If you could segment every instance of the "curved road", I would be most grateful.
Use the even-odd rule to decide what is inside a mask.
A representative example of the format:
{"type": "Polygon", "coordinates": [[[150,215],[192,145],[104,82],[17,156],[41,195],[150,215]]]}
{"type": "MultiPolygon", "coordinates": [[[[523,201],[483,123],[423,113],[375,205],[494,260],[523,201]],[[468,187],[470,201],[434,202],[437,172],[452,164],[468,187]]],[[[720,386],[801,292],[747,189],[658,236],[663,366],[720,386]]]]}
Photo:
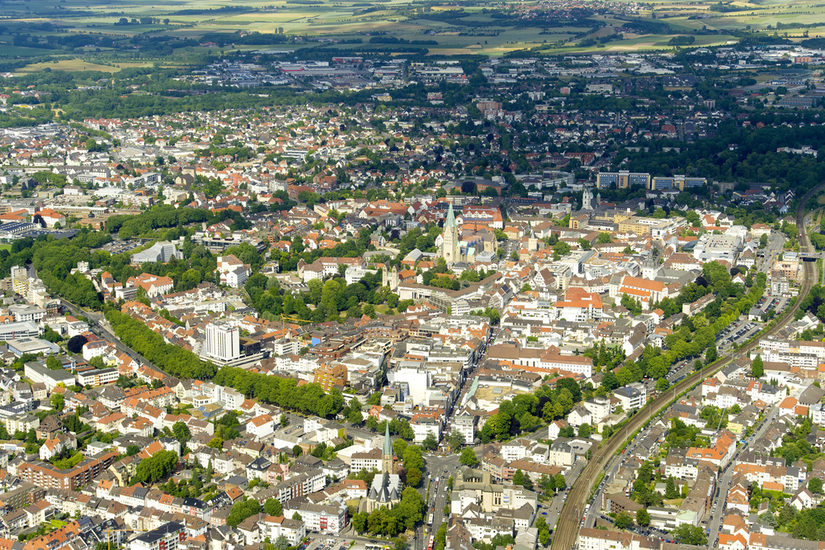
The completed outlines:
{"type": "MultiPolygon", "coordinates": [[[[642,428],[646,423],[674,400],[675,396],[690,389],[709,376],[714,374],[732,361],[741,357],[756,347],[760,339],[775,334],[792,320],[800,304],[810,291],[816,279],[814,262],[804,262],[804,277],[797,300],[777,321],[774,325],[748,344],[679,382],[668,391],[648,403],[633,416],[624,427],[608,439],[607,443],[595,451],[591,459],[571,488],[562,510],[552,544],[552,550],[568,550],[574,547],[578,535],[580,523],[586,505],[590,497],[592,486],[602,473],[611,457],[623,448],[629,435],[642,428]]],[[[804,195],[798,205],[796,217],[801,247],[804,251],[812,252],[804,222],[805,206],[815,194],[825,188],[824,184],[814,188],[804,195]]]]}
{"type": "Polygon", "coordinates": [[[112,343],[115,347],[143,365],[145,365],[165,375],[170,378],[174,378],[162,369],[158,367],[136,351],[122,342],[113,331],[108,328],[104,315],[100,312],[94,311],[88,311],[64,299],[61,299],[61,305],[73,315],[86,317],[89,321],[90,330],[112,343]],[[103,332],[102,336],[99,332],[103,332]]]}

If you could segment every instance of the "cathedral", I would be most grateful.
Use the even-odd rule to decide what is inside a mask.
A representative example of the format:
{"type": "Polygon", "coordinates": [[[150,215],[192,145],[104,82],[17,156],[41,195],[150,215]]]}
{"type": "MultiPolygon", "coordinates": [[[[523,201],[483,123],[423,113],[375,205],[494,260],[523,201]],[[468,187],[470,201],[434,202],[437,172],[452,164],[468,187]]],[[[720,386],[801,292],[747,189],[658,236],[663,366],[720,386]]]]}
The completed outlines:
{"type": "Polygon", "coordinates": [[[458,232],[453,205],[450,204],[442,235],[442,241],[439,256],[445,260],[448,265],[463,261],[458,232]]]}

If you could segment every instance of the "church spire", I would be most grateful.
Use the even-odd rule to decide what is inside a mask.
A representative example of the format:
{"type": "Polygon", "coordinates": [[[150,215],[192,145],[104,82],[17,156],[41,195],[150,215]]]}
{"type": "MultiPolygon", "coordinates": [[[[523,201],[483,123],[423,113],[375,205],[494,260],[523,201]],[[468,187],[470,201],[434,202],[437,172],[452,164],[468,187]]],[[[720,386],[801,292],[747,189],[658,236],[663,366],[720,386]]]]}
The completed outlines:
{"type": "Polygon", "coordinates": [[[385,428],[385,433],[383,447],[383,455],[392,455],[392,444],[390,436],[389,428],[389,424],[387,421],[385,428]]]}
{"type": "Polygon", "coordinates": [[[442,235],[442,241],[440,255],[446,261],[448,265],[460,261],[459,254],[460,250],[458,230],[456,223],[455,215],[452,202],[450,203],[442,235]]]}
{"type": "Polygon", "coordinates": [[[456,226],[455,216],[452,202],[449,205],[448,212],[446,220],[445,227],[452,228],[456,226]]]}
{"type": "Polygon", "coordinates": [[[383,473],[392,473],[393,455],[392,443],[389,430],[389,422],[387,422],[385,426],[385,432],[382,456],[382,467],[383,473]]]}

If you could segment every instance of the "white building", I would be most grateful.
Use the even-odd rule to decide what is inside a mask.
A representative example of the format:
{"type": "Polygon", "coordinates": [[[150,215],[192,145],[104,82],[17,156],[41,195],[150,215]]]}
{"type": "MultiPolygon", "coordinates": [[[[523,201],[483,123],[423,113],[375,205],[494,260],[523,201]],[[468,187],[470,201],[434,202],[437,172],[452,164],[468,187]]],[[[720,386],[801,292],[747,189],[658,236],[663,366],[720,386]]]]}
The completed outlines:
{"type": "Polygon", "coordinates": [[[235,288],[240,288],[248,278],[250,273],[250,266],[242,263],[238,258],[233,255],[227,255],[217,257],[217,270],[219,274],[220,283],[235,288]]]}
{"type": "Polygon", "coordinates": [[[247,432],[259,439],[271,434],[274,432],[274,420],[269,414],[263,414],[251,419],[247,424],[247,432]]]}
{"type": "Polygon", "coordinates": [[[592,418],[592,422],[597,424],[600,422],[610,414],[610,401],[605,397],[594,397],[584,401],[583,406],[586,410],[590,412],[592,418]]]}
{"type": "Polygon", "coordinates": [[[390,384],[396,387],[406,384],[410,395],[414,404],[425,404],[427,397],[427,390],[430,384],[429,372],[425,368],[409,367],[403,367],[398,369],[388,372],[387,377],[390,384]]]}
{"type": "Polygon", "coordinates": [[[186,541],[186,534],[183,524],[176,522],[169,522],[162,526],[149,532],[143,533],[129,543],[129,550],[176,550],[181,542],[186,541]]]}
{"type": "Polygon", "coordinates": [[[457,432],[462,435],[465,444],[469,445],[473,444],[475,436],[476,418],[475,416],[465,413],[460,413],[454,417],[452,423],[452,430],[457,432]]]}
{"type": "Polygon", "coordinates": [[[209,323],[206,328],[205,355],[210,358],[216,359],[223,362],[227,362],[237,359],[241,356],[240,347],[239,328],[222,323],[209,323]]]}
{"type": "Polygon", "coordinates": [[[641,408],[646,402],[646,388],[643,384],[636,382],[614,390],[614,396],[620,401],[622,408],[626,411],[628,411],[641,408]]]}
{"type": "Polygon", "coordinates": [[[305,526],[307,531],[337,534],[347,526],[347,507],[343,503],[336,505],[315,504],[296,500],[287,502],[283,507],[284,516],[291,517],[297,512],[305,526]]]}
{"type": "Polygon", "coordinates": [[[417,421],[419,422],[410,423],[414,433],[414,443],[419,444],[425,440],[430,433],[435,437],[436,441],[440,441],[441,437],[441,425],[439,422],[431,421],[417,421]]]}

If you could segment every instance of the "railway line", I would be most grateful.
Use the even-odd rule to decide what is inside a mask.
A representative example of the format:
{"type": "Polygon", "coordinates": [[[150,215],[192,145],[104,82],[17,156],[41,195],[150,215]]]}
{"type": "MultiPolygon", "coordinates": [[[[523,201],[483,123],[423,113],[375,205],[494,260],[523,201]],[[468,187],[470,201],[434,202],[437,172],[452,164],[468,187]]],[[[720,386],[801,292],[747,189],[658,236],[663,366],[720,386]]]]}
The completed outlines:
{"type": "MultiPolygon", "coordinates": [[[[782,314],[773,325],[745,345],[679,382],[667,391],[650,401],[601,447],[594,452],[589,462],[572,486],[566,499],[560,515],[551,548],[555,550],[567,550],[574,548],[579,532],[580,522],[591,495],[593,485],[603,472],[610,458],[625,447],[628,437],[643,427],[656,415],[666,408],[678,395],[689,390],[729,364],[747,354],[756,347],[761,339],[776,334],[793,320],[799,305],[808,294],[817,278],[815,263],[804,261],[804,275],[798,298],[791,307],[782,314]]],[[[803,252],[814,253],[804,223],[805,207],[812,198],[825,188],[825,183],[812,189],[805,194],[798,204],[796,218],[800,244],[803,252]]]]}

